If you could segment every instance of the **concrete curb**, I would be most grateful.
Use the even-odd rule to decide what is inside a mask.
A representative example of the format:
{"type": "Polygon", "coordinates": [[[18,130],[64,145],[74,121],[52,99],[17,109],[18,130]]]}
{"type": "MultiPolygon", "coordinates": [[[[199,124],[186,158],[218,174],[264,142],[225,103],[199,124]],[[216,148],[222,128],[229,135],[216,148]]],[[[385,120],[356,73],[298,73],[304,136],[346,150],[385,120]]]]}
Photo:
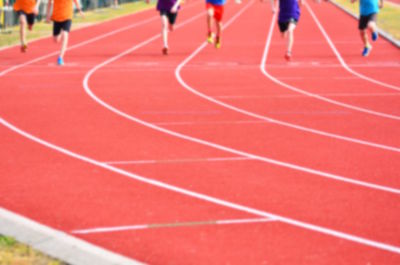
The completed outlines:
{"type": "Polygon", "coordinates": [[[75,237],[41,224],[5,209],[0,207],[0,234],[13,237],[19,241],[29,245],[36,249],[41,251],[53,257],[74,265],[137,265],[144,264],[91,244],[75,237]]]}

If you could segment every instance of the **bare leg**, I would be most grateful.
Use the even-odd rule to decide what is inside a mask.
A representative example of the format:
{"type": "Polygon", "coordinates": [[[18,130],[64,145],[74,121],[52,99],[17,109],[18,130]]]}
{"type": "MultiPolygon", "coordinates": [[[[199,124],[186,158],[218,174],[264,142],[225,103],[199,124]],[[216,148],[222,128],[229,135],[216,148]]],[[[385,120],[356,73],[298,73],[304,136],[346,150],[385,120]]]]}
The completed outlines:
{"type": "Polygon", "coordinates": [[[164,48],[168,48],[168,20],[166,16],[164,15],[161,16],[162,27],[161,34],[162,32],[163,46],[164,48]]]}
{"type": "Polygon", "coordinates": [[[375,21],[370,21],[368,24],[368,29],[369,27],[370,31],[375,32],[377,32],[377,26],[375,21]]]}
{"type": "Polygon", "coordinates": [[[377,25],[375,21],[371,21],[368,23],[368,27],[371,32],[371,36],[373,41],[376,41],[378,38],[378,30],[377,25]]]}
{"type": "Polygon", "coordinates": [[[60,33],[59,35],[53,36],[53,39],[55,43],[59,43],[61,39],[62,34],[60,33]]]}
{"type": "Polygon", "coordinates": [[[20,37],[21,47],[26,46],[26,28],[27,22],[26,17],[25,15],[21,15],[19,16],[20,24],[20,37]]]}
{"type": "Polygon", "coordinates": [[[67,32],[63,30],[61,33],[62,39],[61,37],[62,42],[61,46],[60,57],[63,58],[65,54],[67,48],[68,42],[68,36],[69,36],[68,32],[67,32]]]}
{"type": "Polygon", "coordinates": [[[367,31],[365,30],[360,30],[360,36],[363,43],[364,47],[369,47],[370,45],[368,41],[367,31]]]}
{"type": "Polygon", "coordinates": [[[211,33],[212,31],[212,21],[214,13],[214,10],[211,8],[210,7],[207,11],[207,25],[208,33],[211,33]]]}
{"type": "Polygon", "coordinates": [[[168,25],[169,23],[166,15],[162,15],[161,17],[162,27],[161,33],[162,35],[163,43],[163,47],[162,51],[164,55],[167,55],[168,53],[168,30],[169,32],[168,25]]]}
{"type": "Polygon", "coordinates": [[[216,36],[219,37],[220,37],[222,29],[222,22],[220,22],[216,21],[216,36]]]}
{"type": "Polygon", "coordinates": [[[214,18],[213,20],[214,10],[213,8],[208,8],[207,11],[207,42],[209,43],[213,43],[214,41],[214,37],[212,31],[212,25],[214,18]]]}
{"type": "Polygon", "coordinates": [[[222,26],[222,22],[220,21],[215,21],[216,23],[216,39],[215,46],[216,48],[220,48],[221,46],[221,38],[222,26]]]}
{"type": "Polygon", "coordinates": [[[288,37],[287,42],[287,52],[290,53],[292,52],[292,49],[294,41],[294,31],[296,27],[296,24],[292,23],[289,23],[288,29],[287,32],[288,37]]]}

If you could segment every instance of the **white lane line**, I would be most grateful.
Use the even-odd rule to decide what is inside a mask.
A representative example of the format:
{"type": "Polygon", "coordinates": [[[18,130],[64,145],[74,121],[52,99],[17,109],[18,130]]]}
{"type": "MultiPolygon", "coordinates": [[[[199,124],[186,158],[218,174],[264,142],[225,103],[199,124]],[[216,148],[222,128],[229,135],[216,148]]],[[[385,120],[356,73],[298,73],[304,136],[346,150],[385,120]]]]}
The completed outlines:
{"type": "MultiPolygon", "coordinates": [[[[117,29],[90,39],[76,44],[69,47],[68,48],[69,51],[83,46],[119,33],[145,24],[150,22],[154,20],[158,20],[160,18],[157,16],[152,16],[151,18],[147,19],[141,21],[128,26],[117,29]]],[[[7,74],[18,69],[37,62],[51,57],[59,54],[59,51],[55,51],[55,52],[39,57],[21,64],[16,65],[6,69],[0,72],[0,77],[1,77],[7,74]]],[[[135,16],[136,15],[146,11],[149,11],[151,9],[146,9],[135,13],[127,15],[135,16]]],[[[196,2],[190,5],[190,7],[191,7],[195,5],[200,1],[196,1],[196,2]]]]}
{"type": "MultiPolygon", "coordinates": [[[[80,31],[80,30],[92,27],[97,26],[101,24],[110,22],[116,20],[122,19],[130,16],[134,17],[137,14],[145,13],[144,12],[153,10],[154,6],[148,6],[150,7],[143,8],[143,9],[138,11],[123,15],[114,18],[103,20],[105,21],[94,22],[88,25],[82,25],[72,30],[75,32],[80,31]]],[[[0,52],[4,50],[9,49],[20,46],[20,44],[13,44],[15,45],[5,46],[4,46],[0,48],[0,52]]],[[[51,35],[47,35],[49,36],[45,36],[29,41],[29,43],[33,43],[51,37],[51,35]]]]}
{"type": "MultiPolygon", "coordinates": [[[[261,156],[249,153],[193,137],[160,127],[130,115],[108,104],[96,96],[91,90],[88,84],[91,76],[95,71],[108,64],[155,40],[160,37],[160,33],[147,40],[115,56],[96,66],[87,73],[83,81],[83,86],[86,93],[95,101],[104,107],[120,116],[145,126],[172,136],[190,141],[224,151],[237,155],[257,160],[298,171],[312,174],[318,176],[363,187],[396,194],[400,194],[400,189],[353,179],[338,175],[306,167],[261,156]]],[[[225,24],[226,28],[254,2],[252,1],[225,24]]],[[[208,44],[204,43],[176,69],[178,70],[182,65],[196,54],[208,44]]],[[[177,76],[180,80],[179,82],[195,94],[199,94],[198,92],[186,85],[181,78],[177,76]]],[[[189,20],[181,24],[181,26],[190,22],[189,20]]],[[[197,16],[190,19],[191,20],[195,20],[197,16]]],[[[216,100],[212,99],[210,100],[214,101],[216,100]]]]}
{"type": "Polygon", "coordinates": [[[223,121],[212,121],[208,122],[204,121],[192,121],[172,122],[156,122],[152,124],[163,126],[183,125],[210,125],[233,124],[261,124],[266,123],[265,121],[255,120],[243,120],[231,121],[227,121],[221,120],[223,121]]]}
{"type": "MultiPolygon", "coordinates": [[[[259,119],[264,121],[299,130],[314,134],[320,135],[349,142],[363,145],[395,152],[400,152],[400,148],[381,144],[359,139],[349,137],[331,133],[315,129],[294,124],[275,119],[248,111],[223,102],[216,99],[210,96],[208,96],[193,88],[188,85],[183,79],[180,74],[182,68],[198,54],[203,49],[208,45],[204,43],[188,57],[177,67],[175,71],[175,75],[178,81],[185,89],[202,98],[231,110],[241,113],[245,115],[259,119]]],[[[275,19],[276,15],[274,15],[271,23],[271,27],[267,38],[267,42],[266,47],[270,46],[269,45],[273,27],[275,24],[273,23],[275,19]]],[[[262,61],[260,65],[261,71],[265,72],[263,68],[264,63],[266,60],[268,49],[265,49],[262,61]]]]}
{"type": "Polygon", "coordinates": [[[111,161],[103,162],[110,165],[120,165],[139,164],[152,164],[173,163],[183,163],[204,162],[217,162],[234,161],[247,160],[251,160],[251,159],[244,157],[217,157],[213,158],[197,158],[177,159],[173,159],[151,160],[142,160],[120,161],[111,161]]]}
{"type": "Polygon", "coordinates": [[[283,167],[312,174],[318,176],[355,185],[373,189],[396,194],[400,194],[400,189],[390,187],[353,179],[317,170],[273,159],[266,157],[260,156],[242,151],[231,148],[183,134],[157,126],[125,113],[114,107],[106,103],[95,95],[90,89],[87,83],[92,73],[86,77],[84,83],[86,93],[94,100],[104,107],[120,116],[137,123],[172,136],[190,141],[224,151],[251,159],[257,160],[283,167]]]}
{"type": "MultiPolygon", "coordinates": [[[[274,219],[281,222],[308,230],[320,233],[341,239],[343,239],[363,245],[395,253],[400,255],[400,246],[397,246],[353,235],[332,229],[304,222],[253,208],[223,200],[200,193],[189,190],[135,174],[129,172],[106,164],[85,156],[73,152],[66,149],[43,140],[24,131],[16,127],[7,121],[0,117],[0,123],[11,130],[24,137],[32,141],[40,144],[48,148],[61,153],[65,155],[112,172],[128,177],[144,183],[168,190],[194,198],[212,203],[232,209],[256,215],[257,216],[274,219]]],[[[78,249],[81,246],[77,246],[78,249]]]]}
{"type": "MultiPolygon", "coordinates": [[[[400,40],[395,39],[391,34],[379,28],[378,27],[378,31],[379,35],[380,35],[392,44],[398,48],[400,48],[400,40]]],[[[359,16],[352,12],[351,11],[335,1],[331,1],[327,0],[327,2],[331,3],[333,5],[343,11],[347,14],[354,18],[358,21],[359,20],[359,16]]],[[[359,44],[361,42],[357,41],[348,41],[351,43],[355,43],[359,44]]],[[[385,3],[390,5],[391,2],[392,6],[394,3],[389,1],[385,1],[385,3]]],[[[344,41],[335,41],[336,44],[339,44],[343,42],[344,41]]],[[[400,4],[397,5],[400,7],[400,4]]]]}
{"type": "Polygon", "coordinates": [[[68,150],[45,141],[34,136],[16,127],[2,118],[0,116],[0,123],[11,130],[33,141],[71,157],[122,175],[159,187],[166,189],[192,197],[207,201],[230,208],[269,218],[273,218],[280,221],[309,230],[314,231],[355,242],[376,248],[400,254],[400,247],[395,246],[355,236],[335,230],[314,225],[288,218],[243,206],[225,201],[205,195],[157,181],[142,177],[131,173],[108,165],[95,160],[72,152],[68,150]]]}
{"type": "MultiPolygon", "coordinates": [[[[256,98],[262,99],[269,98],[267,99],[274,98],[303,98],[307,97],[308,99],[308,96],[296,94],[272,94],[268,95],[226,95],[214,96],[214,98],[227,99],[258,99],[256,98]]],[[[400,93],[399,93],[393,92],[395,93],[331,93],[319,94],[323,96],[338,97],[374,97],[372,98],[379,97],[400,97],[400,93]]]]}
{"type": "MultiPolygon", "coordinates": [[[[158,19],[158,17],[153,17],[134,24],[124,27],[121,28],[101,35],[68,47],[68,51],[75,49],[94,42],[105,38],[126,30],[148,23],[154,20],[158,19]]],[[[21,64],[16,65],[9,68],[1,72],[0,73],[0,77],[6,75],[6,74],[16,70],[23,67],[34,63],[51,57],[56,55],[59,54],[59,51],[55,51],[55,52],[39,57],[21,64]]]]}
{"type": "Polygon", "coordinates": [[[361,74],[355,71],[348,66],[331,40],[329,36],[326,32],[316,16],[309,5],[305,2],[305,5],[318,27],[336,56],[343,67],[345,69],[352,74],[360,78],[375,84],[388,88],[395,90],[400,91],[400,87],[390,84],[385,83],[361,74]]]}
{"type": "MultiPolygon", "coordinates": [[[[87,73],[83,81],[84,90],[94,101],[111,111],[122,117],[158,131],[168,134],[175,137],[183,139],[228,152],[237,155],[261,161],[279,166],[289,168],[298,171],[309,173],[318,176],[368,188],[379,190],[396,194],[400,194],[400,189],[390,187],[353,179],[309,168],[294,164],[256,155],[221,145],[183,134],[157,126],[154,124],[141,120],[138,118],[130,115],[108,104],[96,96],[91,90],[88,84],[91,76],[98,69],[151,42],[160,37],[160,33],[147,40],[135,46],[128,50],[123,52],[96,66],[87,73]]],[[[232,22],[248,8],[253,1],[252,1],[225,24],[225,27],[229,26],[232,22]]],[[[192,57],[208,44],[204,43],[188,58],[192,57]]],[[[197,94],[197,92],[189,87],[180,79],[181,84],[187,87],[197,94]]],[[[196,19],[195,16],[192,20],[196,19]]],[[[179,66],[182,67],[183,63],[179,66]]]]}
{"type": "Polygon", "coordinates": [[[276,21],[276,14],[274,14],[272,19],[271,24],[266,43],[264,52],[260,66],[261,72],[272,81],[281,86],[288,88],[288,89],[308,96],[323,101],[336,105],[346,108],[369,114],[377,116],[396,120],[400,120],[400,116],[393,115],[375,111],[368,109],[363,108],[348,104],[324,97],[320,95],[305,91],[291,85],[285,83],[279,80],[270,74],[268,72],[266,69],[267,59],[273,32],[274,21],[276,21]]]}
{"type": "Polygon", "coordinates": [[[71,231],[72,234],[82,234],[105,233],[116,232],[138,230],[150,229],[161,228],[175,228],[195,226],[214,225],[222,225],[245,224],[265,222],[272,222],[277,220],[270,218],[252,218],[250,219],[241,219],[219,220],[199,221],[181,222],[163,223],[155,224],[133,225],[122,226],[104,227],[100,227],[84,229],[79,229],[71,231]]]}

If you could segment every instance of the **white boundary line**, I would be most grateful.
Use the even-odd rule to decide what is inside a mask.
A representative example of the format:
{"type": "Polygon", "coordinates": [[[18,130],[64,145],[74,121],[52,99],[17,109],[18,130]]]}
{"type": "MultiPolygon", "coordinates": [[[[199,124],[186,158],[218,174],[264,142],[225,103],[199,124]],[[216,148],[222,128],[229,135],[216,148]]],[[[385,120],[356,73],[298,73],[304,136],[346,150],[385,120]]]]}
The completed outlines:
{"type": "Polygon", "coordinates": [[[151,164],[172,163],[183,163],[210,162],[219,162],[244,160],[248,160],[250,159],[245,157],[239,156],[241,157],[223,157],[201,158],[189,158],[173,159],[169,159],[147,160],[143,160],[121,161],[108,161],[103,163],[105,163],[111,165],[119,165],[140,164],[151,164]]]}
{"type": "MultiPolygon", "coordinates": [[[[68,51],[78,48],[91,43],[105,38],[113,35],[145,24],[150,22],[154,20],[158,20],[160,18],[157,16],[152,16],[152,17],[141,21],[131,25],[117,29],[118,30],[111,31],[101,35],[68,47],[68,51]]],[[[13,66],[4,70],[0,72],[0,77],[1,77],[15,70],[34,63],[51,57],[56,55],[59,54],[59,50],[51,53],[37,58],[24,63],[13,66]]],[[[134,16],[137,14],[142,13],[152,9],[147,9],[131,14],[125,16],[134,16]]],[[[190,7],[195,6],[199,1],[194,2],[196,3],[190,4],[189,8],[190,7]]],[[[91,26],[93,25],[88,25],[91,26]]]]}
{"type": "MultiPolygon", "coordinates": [[[[94,72],[108,64],[138,49],[160,37],[160,33],[151,38],[107,60],[91,69],[86,75],[83,81],[83,86],[86,93],[95,101],[104,107],[120,116],[150,128],[176,137],[224,151],[241,156],[249,158],[298,171],[308,173],[326,178],[364,187],[396,194],[400,194],[400,189],[390,187],[353,179],[309,168],[294,164],[273,159],[245,152],[193,137],[170,130],[163,128],[130,115],[108,104],[96,96],[91,90],[88,84],[91,76],[94,72]]],[[[237,14],[230,21],[226,23],[225,27],[230,25],[234,20],[250,6],[250,4],[248,4],[237,14]]],[[[188,60],[192,57],[208,44],[204,43],[186,60],[188,60]]],[[[196,94],[200,94],[186,85],[186,88],[196,94]]],[[[186,84],[180,79],[181,85],[186,84]]],[[[196,18],[195,16],[192,20],[196,18]]]]}
{"type": "MultiPolygon", "coordinates": [[[[118,33],[147,23],[157,19],[159,18],[154,16],[152,17],[144,20],[134,24],[118,29],[96,37],[79,43],[68,47],[68,51],[78,48],[96,41],[103,39],[107,37],[118,33]]],[[[5,75],[15,70],[31,64],[48,58],[56,55],[59,54],[59,50],[51,53],[34,59],[21,64],[16,65],[6,69],[0,72],[0,77],[5,75]]]]}
{"type": "Polygon", "coordinates": [[[336,48],[329,36],[326,32],[316,16],[307,2],[305,2],[305,5],[318,27],[336,56],[343,67],[346,70],[350,73],[360,78],[375,84],[391,89],[398,91],[400,91],[400,87],[390,84],[385,83],[366,76],[359,73],[355,71],[349,67],[341,56],[339,52],[336,48]]]}
{"type": "MultiPolygon", "coordinates": [[[[143,264],[131,259],[129,259],[76,238],[70,236],[66,234],[23,217],[0,207],[0,233],[14,237],[22,242],[29,244],[35,248],[64,261],[77,265],[85,265],[89,264],[104,265],[128,265],[143,264]],[[34,241],[38,238],[38,242],[34,241]]],[[[77,44],[70,47],[69,50],[74,49],[117,33],[149,22],[158,19],[157,15],[150,18],[126,27],[121,28],[83,42],[77,44]]],[[[14,66],[0,73],[0,77],[8,73],[17,69],[52,56],[57,53],[51,53],[19,65],[14,66]]],[[[131,16],[149,10],[147,9],[126,16],[131,16]]],[[[189,6],[191,7],[198,3],[197,1],[189,6]]],[[[0,122],[4,125],[2,118],[0,116],[0,122]]]]}
{"type": "MultiPolygon", "coordinates": [[[[32,135],[16,127],[2,118],[0,116],[0,123],[16,133],[32,141],[65,155],[112,172],[125,176],[138,181],[190,197],[205,201],[229,208],[263,217],[274,219],[281,222],[308,230],[320,233],[334,237],[354,242],[367,246],[395,253],[400,255],[400,247],[349,234],[328,228],[300,221],[271,213],[253,208],[234,203],[182,188],[159,181],[141,176],[106,164],[85,156],[73,152],[66,149],[50,143],[32,135]]],[[[34,228],[28,224],[27,224],[27,227],[34,228]]],[[[10,215],[6,213],[5,216],[10,215]]]]}
{"type": "MultiPolygon", "coordinates": [[[[317,99],[323,101],[336,105],[346,108],[369,114],[377,116],[396,120],[400,120],[399,116],[383,113],[363,108],[348,104],[338,101],[324,97],[320,95],[311,93],[285,83],[270,75],[266,69],[267,59],[273,32],[274,21],[276,20],[276,14],[274,14],[272,20],[269,32],[267,39],[263,56],[260,66],[261,72],[268,78],[272,81],[279,85],[287,88],[298,93],[306,95],[317,99]]],[[[342,60],[339,55],[338,59],[342,62],[342,60]]]]}
{"type": "Polygon", "coordinates": [[[15,237],[19,241],[27,243],[36,249],[43,251],[48,254],[69,263],[76,265],[86,265],[90,264],[101,265],[137,265],[142,264],[137,261],[109,251],[67,234],[36,222],[22,216],[0,207],[0,234],[2,234],[15,237]]]}
{"type": "Polygon", "coordinates": [[[216,225],[223,225],[242,224],[246,224],[264,222],[272,222],[277,220],[269,218],[253,218],[251,219],[240,219],[220,220],[198,221],[177,222],[171,223],[148,224],[136,225],[117,226],[109,227],[99,227],[84,229],[80,229],[71,231],[71,233],[76,234],[83,234],[104,233],[117,232],[126,231],[139,230],[161,228],[176,228],[193,226],[216,225]]]}
{"type": "MultiPolygon", "coordinates": [[[[137,14],[143,13],[147,11],[151,10],[155,7],[151,6],[150,6],[143,8],[143,9],[136,12],[127,14],[109,19],[103,20],[104,21],[93,22],[92,24],[80,26],[76,28],[73,28],[74,33],[75,32],[80,30],[83,29],[95,26],[115,20],[125,18],[129,16],[134,16],[137,14]]],[[[20,46],[20,44],[14,44],[12,45],[11,45],[0,47],[0,52],[1,52],[8,49],[14,48],[20,46]]],[[[29,41],[29,43],[33,43],[44,39],[52,37],[50,32],[49,30],[49,35],[40,37],[29,41]]]]}
{"type": "MultiPolygon", "coordinates": [[[[203,49],[208,45],[204,43],[178,66],[175,72],[176,77],[179,83],[187,90],[203,98],[216,104],[235,111],[246,115],[252,117],[263,120],[267,122],[274,123],[287,127],[311,133],[333,138],[354,143],[396,152],[400,152],[400,148],[376,143],[372,142],[349,137],[331,133],[294,124],[274,119],[273,118],[257,114],[238,108],[201,93],[188,85],[185,82],[180,75],[181,69],[191,60],[203,49]]],[[[266,48],[263,57],[262,61],[260,65],[261,71],[268,76],[270,75],[263,69],[267,58],[268,49],[266,48]]],[[[278,83],[279,85],[288,86],[271,76],[272,80],[278,83]]],[[[272,31],[276,14],[275,14],[271,23],[270,34],[272,35],[271,31],[272,31]]],[[[266,47],[270,47],[269,46],[270,38],[268,35],[266,47]]]]}
{"type": "MultiPolygon", "coordinates": [[[[395,246],[355,236],[349,234],[318,226],[273,214],[232,203],[198,193],[171,185],[158,181],[146,178],[140,176],[108,165],[87,157],[72,152],[68,150],[45,141],[30,134],[16,127],[2,118],[0,116],[0,123],[11,130],[30,140],[66,155],[113,172],[120,174],[145,183],[186,195],[191,197],[196,198],[241,211],[242,211],[269,218],[273,218],[282,222],[320,233],[347,240],[394,253],[400,254],[400,247],[395,246]]],[[[253,1],[246,5],[249,6],[253,1]]]]}
{"type": "MultiPolygon", "coordinates": [[[[253,99],[274,98],[301,98],[305,97],[304,95],[294,94],[272,94],[270,95],[226,95],[214,96],[215,98],[228,99],[253,99]]],[[[327,96],[338,97],[399,97],[400,93],[396,92],[392,92],[394,93],[328,93],[324,94],[327,96]]]]}
{"type": "MultiPolygon", "coordinates": [[[[327,132],[294,124],[274,119],[270,117],[265,116],[250,112],[245,110],[228,104],[206,95],[196,90],[188,85],[183,79],[180,74],[182,68],[199,53],[203,49],[208,45],[204,42],[201,46],[188,57],[176,68],[175,74],[178,81],[185,89],[200,97],[216,104],[251,117],[253,117],[271,123],[279,124],[279,125],[303,131],[324,136],[332,138],[350,142],[372,147],[396,152],[400,152],[400,148],[376,143],[340,135],[327,132]]],[[[267,57],[268,49],[266,48],[260,65],[261,71],[265,74],[269,74],[264,70],[263,66],[265,63],[267,57]]],[[[274,25],[275,15],[274,16],[271,23],[270,33],[272,36],[272,30],[274,25]]],[[[281,85],[287,85],[283,83],[271,76],[275,82],[281,85]]],[[[270,36],[267,37],[266,47],[269,47],[270,40],[270,36]]]]}

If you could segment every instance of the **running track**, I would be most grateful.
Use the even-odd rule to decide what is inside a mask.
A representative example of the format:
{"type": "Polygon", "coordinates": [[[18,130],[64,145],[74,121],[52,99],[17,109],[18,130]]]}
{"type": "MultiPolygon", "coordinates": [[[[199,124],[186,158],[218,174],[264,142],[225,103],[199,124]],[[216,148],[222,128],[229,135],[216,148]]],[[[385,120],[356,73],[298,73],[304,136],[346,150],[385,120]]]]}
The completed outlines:
{"type": "Polygon", "coordinates": [[[1,107],[1,128],[0,207],[92,244],[141,262],[161,264],[400,264],[400,81],[398,77],[400,66],[400,51],[384,40],[378,40],[369,58],[360,57],[361,47],[355,20],[328,3],[317,4],[310,2],[302,8],[302,17],[295,33],[294,60],[287,64],[283,58],[285,43],[280,36],[268,3],[250,0],[236,6],[231,0],[226,7],[223,47],[219,50],[204,44],[205,24],[203,1],[190,1],[180,12],[176,29],[170,36],[171,55],[161,57],[160,21],[154,9],[75,31],[71,35],[66,67],[55,67],[56,47],[49,38],[32,43],[27,54],[20,54],[17,47],[0,51],[1,107]]]}

